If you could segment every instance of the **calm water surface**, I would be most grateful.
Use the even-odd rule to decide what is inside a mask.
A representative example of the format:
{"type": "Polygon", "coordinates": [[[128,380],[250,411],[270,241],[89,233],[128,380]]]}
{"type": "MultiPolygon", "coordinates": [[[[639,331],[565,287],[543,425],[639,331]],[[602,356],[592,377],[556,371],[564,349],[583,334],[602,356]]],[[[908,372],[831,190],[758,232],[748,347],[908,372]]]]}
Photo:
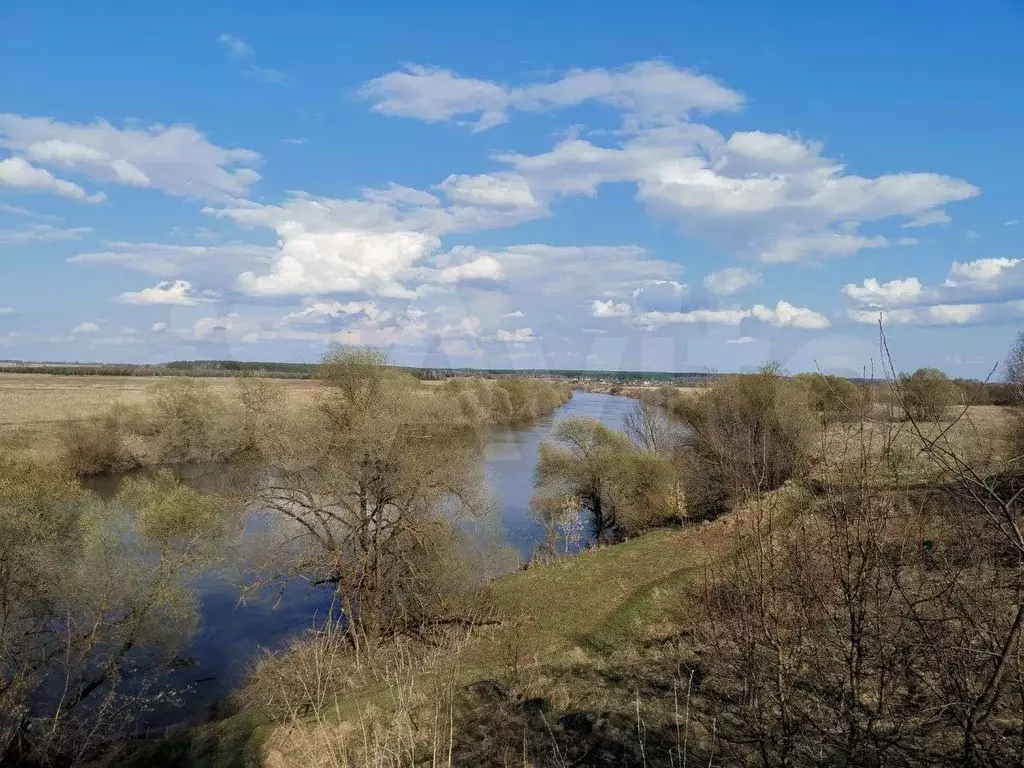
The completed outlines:
{"type": "MultiPolygon", "coordinates": [[[[221,573],[209,573],[197,581],[201,627],[186,649],[188,665],[172,674],[171,686],[185,691],[179,704],[146,715],[145,726],[157,727],[205,719],[225,696],[241,683],[261,648],[274,649],[283,647],[291,636],[309,627],[316,616],[325,614],[328,599],[322,592],[311,592],[304,583],[295,583],[282,595],[278,592],[238,603],[238,588],[221,573]]],[[[508,543],[516,548],[525,562],[542,534],[541,527],[528,516],[528,507],[539,443],[548,438],[555,422],[568,417],[587,416],[597,418],[614,429],[622,429],[624,417],[634,404],[632,399],[604,394],[576,392],[568,404],[524,427],[494,428],[488,434],[484,463],[487,479],[497,501],[508,543]]],[[[101,494],[116,486],[116,477],[92,484],[101,494]]]]}

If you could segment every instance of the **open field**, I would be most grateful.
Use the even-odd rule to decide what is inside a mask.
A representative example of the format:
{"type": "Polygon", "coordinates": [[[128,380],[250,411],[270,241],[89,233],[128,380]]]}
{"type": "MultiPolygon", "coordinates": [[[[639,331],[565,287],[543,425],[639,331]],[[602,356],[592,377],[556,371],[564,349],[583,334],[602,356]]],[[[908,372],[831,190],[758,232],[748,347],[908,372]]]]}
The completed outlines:
{"type": "MultiPolygon", "coordinates": [[[[141,402],[149,388],[157,382],[167,382],[167,377],[97,377],[57,376],[42,374],[0,374],[0,427],[57,422],[95,417],[115,402],[132,403],[141,402]]],[[[316,382],[308,380],[275,380],[291,392],[310,393],[317,387],[316,382]]],[[[228,378],[202,378],[202,382],[216,391],[228,394],[234,390],[235,380],[228,378]]]]}
{"type": "MultiPolygon", "coordinates": [[[[824,479],[837,472],[854,471],[861,460],[861,451],[865,446],[873,460],[879,460],[887,444],[891,444],[891,458],[898,458],[904,480],[928,480],[943,470],[928,453],[921,450],[921,441],[910,422],[887,422],[883,409],[879,409],[874,420],[866,422],[840,422],[829,424],[822,432],[817,451],[816,468],[812,475],[824,479]]],[[[923,438],[955,452],[958,457],[976,467],[987,466],[1009,459],[1006,441],[1012,410],[1006,407],[986,405],[947,409],[946,418],[939,422],[918,422],[918,427],[923,438]]],[[[882,483],[891,482],[891,477],[879,478],[882,483]]]]}
{"type": "MultiPolygon", "coordinates": [[[[152,385],[167,381],[167,377],[121,376],[68,376],[44,374],[0,374],[0,449],[46,454],[56,449],[56,432],[61,423],[98,417],[116,403],[129,405],[143,402],[152,385]]],[[[972,406],[965,417],[953,426],[948,433],[951,442],[968,455],[993,448],[992,437],[1003,431],[1008,410],[998,406],[972,406]]],[[[848,450],[850,437],[844,425],[833,425],[824,435],[823,448],[834,454],[848,450]]],[[[274,379],[294,398],[311,397],[318,385],[315,381],[304,379],[274,379]]],[[[234,378],[201,378],[201,382],[215,391],[230,396],[236,389],[234,378]]],[[[697,397],[707,390],[697,387],[681,387],[676,390],[687,397],[697,397]]],[[[898,442],[909,444],[913,442],[909,426],[904,426],[898,442]]],[[[925,424],[924,431],[938,433],[949,425],[925,424]]],[[[639,386],[623,389],[623,394],[635,396],[645,389],[639,386]]],[[[869,428],[880,435],[885,426],[875,423],[869,428]]],[[[950,418],[957,411],[950,409],[950,418]]]]}
{"type": "MultiPolygon", "coordinates": [[[[153,384],[169,381],[167,377],[66,376],[42,374],[0,374],[0,448],[36,455],[52,454],[58,447],[57,432],[62,423],[99,417],[116,403],[131,405],[143,402],[153,384]]],[[[292,397],[311,397],[318,384],[312,380],[275,379],[275,383],[285,388],[292,397]]],[[[202,378],[201,382],[220,394],[232,395],[237,384],[233,378],[202,378]]]]}

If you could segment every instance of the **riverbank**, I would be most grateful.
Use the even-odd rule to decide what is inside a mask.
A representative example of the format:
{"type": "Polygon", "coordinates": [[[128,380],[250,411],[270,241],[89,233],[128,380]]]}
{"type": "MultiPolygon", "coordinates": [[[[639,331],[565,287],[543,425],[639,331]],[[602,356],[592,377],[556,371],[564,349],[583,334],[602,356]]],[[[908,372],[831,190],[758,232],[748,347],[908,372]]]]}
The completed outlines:
{"type": "MultiPolygon", "coordinates": [[[[907,427],[884,423],[860,425],[838,424],[823,432],[815,475],[765,494],[755,504],[740,506],[710,522],[654,531],[620,544],[588,550],[578,555],[506,576],[492,583],[490,593],[501,624],[476,631],[471,638],[444,648],[446,662],[430,664],[403,678],[362,683],[324,709],[312,711],[276,727],[241,717],[206,727],[175,744],[176,755],[195,755],[195,766],[234,765],[241,731],[243,748],[269,766],[345,766],[362,764],[331,752],[377,730],[426,723],[433,717],[450,723],[455,737],[418,732],[420,750],[447,744],[455,752],[454,765],[566,764],[678,764],[691,728],[713,747],[715,735],[688,721],[691,693],[702,697],[704,724],[714,724],[726,705],[701,689],[705,666],[716,661],[693,655],[695,620],[723,578],[740,566],[734,555],[756,549],[766,524],[778,535],[788,529],[799,514],[828,507],[847,490],[840,484],[828,489],[829,476],[821,462],[843,471],[842,457],[855,446],[877,448],[887,428],[892,430],[887,456],[901,464],[899,475],[865,476],[868,499],[884,500],[891,493],[937,479],[936,469],[915,445],[907,427]],[[528,749],[532,756],[545,751],[563,754],[547,763],[522,759],[528,749]],[[215,746],[222,738],[236,750],[232,755],[215,746]]],[[[982,467],[995,461],[995,439],[1009,414],[1004,410],[979,405],[955,421],[919,425],[929,440],[943,434],[963,457],[982,467]]],[[[741,611],[742,603],[725,603],[722,621],[741,611]]],[[[891,470],[894,466],[881,455],[867,459],[891,470]]]]}
{"type": "MultiPolygon", "coordinates": [[[[510,574],[495,581],[490,590],[496,610],[507,619],[497,629],[477,633],[466,646],[460,646],[450,679],[442,682],[456,701],[454,716],[462,726],[497,731],[520,728],[510,739],[525,738],[523,713],[539,713],[547,719],[560,742],[592,738],[591,728],[596,724],[607,731],[606,738],[636,745],[636,696],[642,696],[643,718],[651,723],[671,716],[671,712],[656,711],[651,691],[637,692],[629,682],[651,674],[652,652],[677,636],[684,622],[688,592],[736,546],[738,529],[750,520],[743,512],[705,524],[657,530],[623,543],[587,550],[571,557],[510,574]]],[[[333,758],[325,745],[348,739],[359,740],[359,723],[398,704],[388,683],[356,692],[325,718],[311,713],[302,723],[277,726],[244,713],[148,743],[139,752],[124,756],[134,765],[198,768],[236,768],[256,764],[278,768],[301,765],[346,766],[350,764],[333,758]],[[311,762],[313,751],[319,754],[320,762],[311,762]]],[[[432,690],[439,672],[429,670],[403,682],[416,702],[420,690],[432,690]]],[[[496,745],[483,741],[474,748],[463,743],[466,759],[494,760],[496,745]]],[[[417,719],[430,717],[430,711],[405,713],[417,719]]],[[[528,739],[539,737],[531,723],[528,739]]]]}

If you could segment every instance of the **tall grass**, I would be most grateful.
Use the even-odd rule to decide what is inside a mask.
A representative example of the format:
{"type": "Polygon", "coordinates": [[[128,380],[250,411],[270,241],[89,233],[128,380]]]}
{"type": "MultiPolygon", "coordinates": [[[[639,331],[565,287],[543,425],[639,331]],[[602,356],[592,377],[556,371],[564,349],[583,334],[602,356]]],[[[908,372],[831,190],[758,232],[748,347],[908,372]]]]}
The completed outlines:
{"type": "Polygon", "coordinates": [[[244,707],[269,717],[278,727],[268,744],[266,764],[279,767],[330,768],[429,766],[436,768],[454,765],[456,683],[468,634],[464,629],[452,629],[435,635],[429,644],[401,640],[381,649],[373,658],[358,657],[339,626],[330,622],[322,630],[292,643],[285,651],[266,654],[256,665],[249,683],[240,695],[244,707]]]}

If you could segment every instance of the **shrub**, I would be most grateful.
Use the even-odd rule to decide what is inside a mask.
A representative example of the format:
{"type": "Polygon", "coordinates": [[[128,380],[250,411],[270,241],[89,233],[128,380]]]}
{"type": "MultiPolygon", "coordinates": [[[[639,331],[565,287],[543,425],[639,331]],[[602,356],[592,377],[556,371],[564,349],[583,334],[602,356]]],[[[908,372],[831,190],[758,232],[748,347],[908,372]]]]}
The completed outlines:
{"type": "Polygon", "coordinates": [[[279,383],[264,378],[240,377],[237,381],[237,392],[240,405],[240,429],[239,442],[235,449],[237,453],[256,454],[264,447],[280,427],[280,422],[286,415],[286,393],[279,383]]]}
{"type": "Polygon", "coordinates": [[[216,393],[203,381],[176,376],[157,383],[148,391],[146,400],[136,405],[116,404],[100,417],[67,424],[60,435],[66,467],[80,475],[122,471],[143,465],[181,463],[225,460],[256,451],[279,422],[283,413],[284,394],[276,384],[258,379],[241,379],[236,399],[225,400],[216,393]]]}
{"type": "Polygon", "coordinates": [[[824,422],[859,419],[871,401],[871,392],[869,388],[862,388],[849,379],[837,376],[824,374],[802,374],[796,378],[806,386],[810,407],[819,413],[824,422]]]}
{"type": "Polygon", "coordinates": [[[958,395],[958,399],[965,403],[972,405],[988,405],[993,404],[993,395],[997,392],[996,388],[991,387],[986,383],[978,380],[958,378],[952,382],[959,391],[958,395]]]}
{"type": "Polygon", "coordinates": [[[675,475],[670,459],[652,452],[632,448],[621,456],[615,473],[612,493],[616,515],[616,524],[619,535],[625,537],[634,536],[656,527],[664,526],[678,520],[675,475]]]}
{"type": "Polygon", "coordinates": [[[570,398],[571,390],[567,384],[536,379],[515,377],[501,379],[496,381],[477,378],[457,378],[448,380],[441,388],[441,392],[455,397],[465,415],[471,420],[490,425],[524,423],[554,410],[570,398]]]}
{"type": "Polygon", "coordinates": [[[213,536],[230,529],[223,524],[218,501],[182,487],[167,474],[154,481],[128,480],[125,498],[106,502],[84,491],[75,477],[50,464],[0,459],[0,765],[64,766],[115,763],[99,759],[105,746],[135,730],[139,715],[175,699],[166,676],[196,627],[197,610],[191,585],[217,552],[213,536]]]}
{"type": "Polygon", "coordinates": [[[138,465],[138,460],[126,442],[125,429],[119,414],[113,410],[99,418],[67,423],[61,432],[60,438],[65,466],[77,475],[91,475],[113,472],[124,471],[138,465]]]}
{"type": "Polygon", "coordinates": [[[685,495],[688,515],[701,517],[717,514],[753,495],[777,488],[791,478],[798,477],[807,470],[816,429],[816,418],[808,405],[804,389],[794,380],[785,378],[775,366],[768,366],[757,374],[732,376],[717,380],[703,396],[674,401],[673,412],[692,430],[689,443],[683,455],[685,495]]]}
{"type": "Polygon", "coordinates": [[[152,389],[149,414],[156,443],[155,451],[161,463],[171,463],[221,460],[230,457],[244,441],[243,434],[245,424],[237,407],[231,407],[204,382],[196,379],[179,378],[158,382],[152,389]]]}
{"type": "Polygon", "coordinates": [[[583,514],[590,525],[594,541],[613,540],[637,534],[649,528],[664,524],[675,516],[675,486],[671,460],[633,445],[627,436],[590,417],[564,419],[557,423],[552,433],[553,441],[540,444],[535,475],[535,492],[531,507],[536,518],[548,528],[576,515],[583,514]]]}
{"type": "Polygon", "coordinates": [[[904,409],[908,417],[917,421],[937,421],[941,419],[947,407],[956,402],[959,391],[944,372],[935,368],[920,368],[911,375],[902,372],[899,377],[898,390],[904,409]]]}

